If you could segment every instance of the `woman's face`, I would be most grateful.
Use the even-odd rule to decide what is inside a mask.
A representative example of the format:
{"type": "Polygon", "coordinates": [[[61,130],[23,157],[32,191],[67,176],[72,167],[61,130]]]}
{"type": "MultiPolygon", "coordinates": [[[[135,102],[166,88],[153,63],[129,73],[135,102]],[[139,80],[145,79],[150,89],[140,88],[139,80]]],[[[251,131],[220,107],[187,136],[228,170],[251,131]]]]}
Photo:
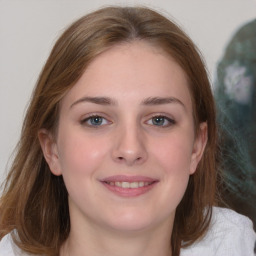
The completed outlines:
{"type": "Polygon", "coordinates": [[[95,58],[72,89],[67,93],[61,103],[58,132],[56,141],[52,141],[50,136],[41,135],[41,144],[50,167],[54,174],[63,176],[69,195],[70,214],[72,227],[96,226],[122,231],[147,230],[162,225],[171,226],[177,206],[182,198],[187,186],[189,176],[194,173],[206,142],[206,125],[202,124],[198,138],[195,138],[194,126],[192,114],[192,104],[186,75],[176,62],[162,52],[144,42],[133,42],[115,46],[95,58]]]}

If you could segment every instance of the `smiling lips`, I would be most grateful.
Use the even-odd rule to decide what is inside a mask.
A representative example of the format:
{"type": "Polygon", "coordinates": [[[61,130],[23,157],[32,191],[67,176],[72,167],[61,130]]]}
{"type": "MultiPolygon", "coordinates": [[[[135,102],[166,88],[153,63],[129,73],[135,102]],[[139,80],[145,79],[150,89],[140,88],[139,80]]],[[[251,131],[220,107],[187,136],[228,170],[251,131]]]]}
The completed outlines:
{"type": "Polygon", "coordinates": [[[141,195],[152,189],[154,185],[159,181],[148,177],[138,176],[113,176],[105,179],[101,181],[103,185],[111,191],[120,196],[125,197],[132,197],[141,195]]]}
{"type": "Polygon", "coordinates": [[[137,182],[125,182],[118,181],[114,182],[106,182],[111,186],[115,186],[123,188],[132,188],[130,189],[135,188],[144,187],[149,185],[153,183],[151,182],[145,182],[141,181],[137,182]]]}

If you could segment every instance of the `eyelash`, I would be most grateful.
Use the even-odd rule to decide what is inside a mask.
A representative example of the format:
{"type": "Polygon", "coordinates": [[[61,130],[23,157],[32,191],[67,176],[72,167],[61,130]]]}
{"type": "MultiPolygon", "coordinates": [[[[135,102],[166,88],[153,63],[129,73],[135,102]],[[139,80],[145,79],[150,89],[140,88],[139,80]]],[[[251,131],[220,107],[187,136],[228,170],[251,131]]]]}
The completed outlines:
{"type": "Polygon", "coordinates": [[[81,124],[84,125],[89,126],[87,127],[97,128],[107,124],[112,123],[105,118],[100,115],[94,114],[93,114],[80,121],[81,124]],[[91,124],[87,123],[90,121],[92,122],[93,118],[95,119],[97,118],[102,120],[100,121],[103,121],[99,124],[95,124],[94,126],[91,122],[91,124]],[[102,123],[103,122],[105,122],[103,125],[102,123]]]}
{"type": "MultiPolygon", "coordinates": [[[[158,128],[167,128],[171,126],[176,124],[176,122],[175,120],[164,115],[156,115],[154,116],[153,116],[144,123],[146,123],[152,126],[156,126],[158,128]],[[160,121],[164,121],[163,125],[154,124],[153,121],[153,119],[159,119],[160,121]],[[148,123],[151,121],[152,124],[148,123]],[[167,121],[167,125],[166,123],[167,121]]],[[[98,128],[111,123],[112,122],[108,120],[100,115],[94,114],[91,115],[80,121],[81,125],[85,125],[92,128],[98,128]],[[102,121],[98,124],[92,124],[93,117],[95,120],[96,118],[101,120],[102,121]],[[87,123],[91,120],[91,124],[87,123]]]]}
{"type": "Polygon", "coordinates": [[[158,128],[167,128],[171,126],[176,124],[176,121],[175,120],[164,115],[154,115],[156,116],[152,116],[146,123],[148,123],[150,120],[152,123],[152,124],[149,125],[156,126],[158,128]],[[164,125],[160,125],[154,124],[153,123],[153,119],[160,119],[164,121],[164,125]],[[167,121],[167,125],[166,123],[167,121]]]}

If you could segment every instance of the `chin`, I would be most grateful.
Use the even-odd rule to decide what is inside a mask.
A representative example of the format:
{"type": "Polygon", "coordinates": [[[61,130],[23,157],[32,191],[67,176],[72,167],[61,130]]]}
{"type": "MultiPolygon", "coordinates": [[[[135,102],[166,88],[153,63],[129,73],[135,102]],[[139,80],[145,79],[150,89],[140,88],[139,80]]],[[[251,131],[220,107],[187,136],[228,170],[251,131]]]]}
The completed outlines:
{"type": "Polygon", "coordinates": [[[128,211],[117,214],[113,219],[113,214],[111,219],[109,222],[109,226],[113,229],[117,231],[124,232],[138,232],[152,229],[153,228],[158,226],[162,219],[157,216],[152,216],[147,213],[143,212],[143,213],[138,211],[128,211]]]}
{"type": "Polygon", "coordinates": [[[125,220],[117,222],[112,225],[111,225],[114,230],[125,233],[126,231],[127,233],[134,232],[138,232],[147,230],[151,228],[152,223],[148,222],[148,223],[143,220],[130,220],[129,218],[129,221],[125,221],[125,220]]]}

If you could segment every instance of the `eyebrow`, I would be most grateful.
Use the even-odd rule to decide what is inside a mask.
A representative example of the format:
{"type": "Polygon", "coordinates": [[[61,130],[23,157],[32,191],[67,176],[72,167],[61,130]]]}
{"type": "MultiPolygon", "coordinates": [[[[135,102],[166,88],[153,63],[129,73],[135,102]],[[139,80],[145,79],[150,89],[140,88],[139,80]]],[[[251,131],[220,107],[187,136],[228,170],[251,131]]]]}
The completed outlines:
{"type": "Polygon", "coordinates": [[[80,103],[87,102],[96,104],[101,105],[117,105],[117,102],[110,98],[106,97],[85,97],[78,99],[78,100],[71,104],[70,108],[71,108],[76,105],[80,103]]]}
{"type": "MultiPolygon", "coordinates": [[[[161,105],[173,103],[177,103],[184,107],[185,109],[185,106],[182,101],[174,97],[151,97],[144,99],[141,103],[141,105],[150,106],[161,105]]],[[[112,105],[117,105],[117,103],[114,99],[107,97],[83,97],[71,104],[70,108],[80,103],[87,102],[96,104],[101,105],[109,105],[114,106],[112,105]]]]}
{"type": "Polygon", "coordinates": [[[152,106],[155,105],[160,105],[173,103],[177,103],[183,106],[184,107],[185,107],[184,103],[177,98],[173,97],[150,97],[148,98],[144,100],[143,99],[142,105],[152,106]]]}

